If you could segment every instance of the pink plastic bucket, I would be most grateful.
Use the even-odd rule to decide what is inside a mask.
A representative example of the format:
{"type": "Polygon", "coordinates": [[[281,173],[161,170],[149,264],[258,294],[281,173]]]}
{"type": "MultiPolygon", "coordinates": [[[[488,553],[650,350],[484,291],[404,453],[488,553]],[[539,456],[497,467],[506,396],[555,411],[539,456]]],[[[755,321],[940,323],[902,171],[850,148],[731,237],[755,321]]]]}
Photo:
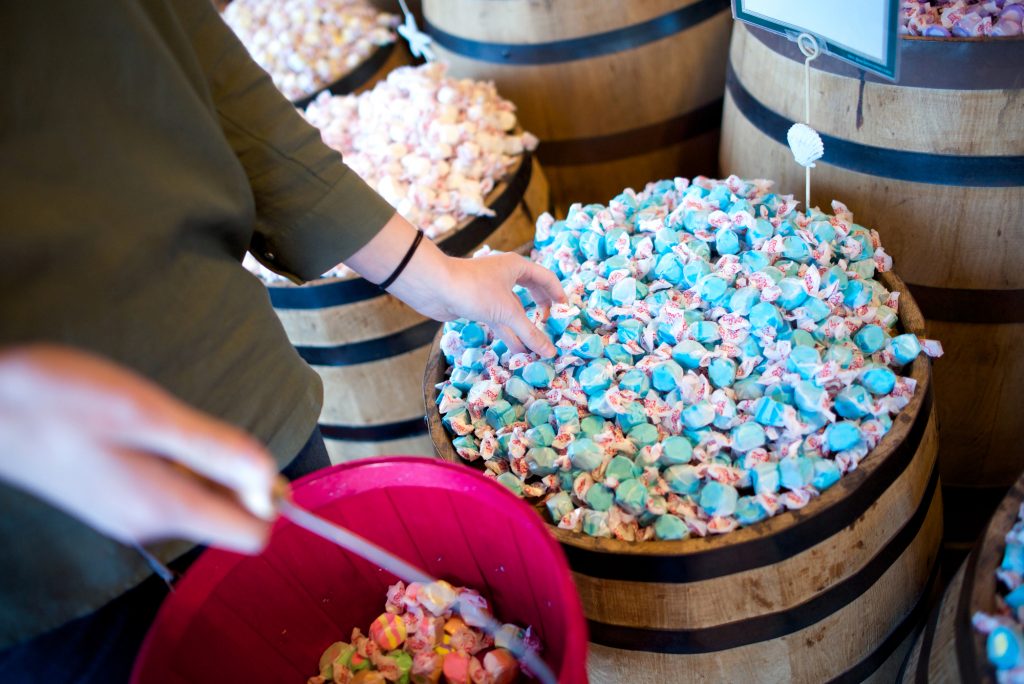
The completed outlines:
{"type": "MultiPolygon", "coordinates": [[[[565,557],[537,513],[498,484],[465,467],[424,458],[394,457],[341,464],[298,480],[293,495],[298,504],[354,530],[438,577],[479,591],[489,600],[498,619],[535,628],[544,646],[544,658],[563,684],[586,684],[586,624],[565,557]]],[[[331,642],[346,639],[354,626],[364,630],[383,609],[387,586],[397,578],[282,519],[276,523],[268,548],[256,558],[213,549],[203,554],[164,603],[139,653],[131,681],[136,683],[271,682],[302,684],[315,673],[320,654],[331,642]]]]}

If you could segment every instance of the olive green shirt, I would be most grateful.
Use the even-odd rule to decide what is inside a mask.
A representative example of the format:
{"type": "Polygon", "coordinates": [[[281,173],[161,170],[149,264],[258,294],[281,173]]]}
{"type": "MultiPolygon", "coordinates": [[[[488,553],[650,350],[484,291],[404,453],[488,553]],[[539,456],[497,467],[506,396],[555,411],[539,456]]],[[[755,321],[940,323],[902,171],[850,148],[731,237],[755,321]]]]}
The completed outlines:
{"type": "MultiPolygon", "coordinates": [[[[193,406],[238,425],[263,439],[283,467],[302,446],[314,427],[323,395],[318,378],[291,347],[270,305],[264,286],[239,264],[247,248],[276,270],[300,280],[314,278],[361,248],[395,213],[329,150],[256,64],[206,0],[69,0],[53,2],[0,1],[0,347],[38,341],[64,343],[102,355],[147,376],[193,406]]],[[[141,580],[149,572],[137,554],[24,493],[0,485],[0,649],[89,612],[141,580]]],[[[160,549],[165,558],[185,548],[180,542],[160,549]]]]}

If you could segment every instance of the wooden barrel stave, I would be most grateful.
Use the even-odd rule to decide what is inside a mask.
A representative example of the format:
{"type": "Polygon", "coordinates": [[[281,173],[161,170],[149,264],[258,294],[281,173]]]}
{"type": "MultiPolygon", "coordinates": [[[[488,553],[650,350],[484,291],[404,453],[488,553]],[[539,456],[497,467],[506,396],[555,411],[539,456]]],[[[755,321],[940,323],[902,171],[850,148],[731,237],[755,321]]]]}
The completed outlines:
{"type": "Polygon", "coordinates": [[[580,0],[544,4],[531,2],[478,3],[471,0],[425,0],[424,9],[436,51],[458,76],[494,80],[503,94],[516,102],[521,122],[543,140],[538,152],[551,178],[555,203],[562,210],[572,201],[606,201],[626,187],[640,188],[651,178],[714,173],[724,70],[723,61],[731,19],[722,0],[664,0],[603,6],[580,0]]]}

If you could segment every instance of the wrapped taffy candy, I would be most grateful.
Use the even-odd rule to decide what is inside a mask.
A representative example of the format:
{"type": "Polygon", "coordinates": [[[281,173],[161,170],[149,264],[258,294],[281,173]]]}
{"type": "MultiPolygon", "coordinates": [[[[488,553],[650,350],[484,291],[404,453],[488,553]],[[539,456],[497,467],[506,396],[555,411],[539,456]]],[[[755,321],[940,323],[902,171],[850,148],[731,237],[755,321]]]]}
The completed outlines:
{"type": "Polygon", "coordinates": [[[991,665],[995,668],[998,682],[1002,684],[1015,684],[1024,683],[1024,504],[1018,512],[1018,520],[1005,537],[1006,544],[1002,561],[996,572],[997,582],[1003,591],[995,597],[998,613],[994,615],[978,612],[971,618],[975,629],[986,635],[986,655],[991,665]]]}
{"type": "MultiPolygon", "coordinates": [[[[468,217],[493,215],[484,198],[510,171],[524,151],[536,149],[537,139],[532,134],[518,130],[514,104],[500,97],[492,83],[448,77],[445,65],[433,63],[415,67],[403,67],[395,70],[368,92],[345,96],[320,95],[305,111],[306,118],[320,130],[324,142],[341,153],[347,165],[389,202],[403,216],[432,239],[442,237],[468,217]]],[[[245,265],[268,282],[284,279],[262,267],[249,255],[245,265]]],[[[324,276],[345,276],[351,272],[341,265],[324,276]]]]}
{"type": "Polygon", "coordinates": [[[487,636],[469,616],[464,619],[454,614],[455,603],[472,604],[483,611],[487,611],[487,601],[476,592],[441,582],[426,585],[397,583],[389,587],[384,612],[371,623],[368,636],[354,628],[349,642],[334,642],[323,652],[319,664],[319,674],[308,679],[306,684],[382,684],[393,682],[400,684],[511,684],[521,679],[519,665],[509,648],[517,637],[529,649],[539,653],[540,644],[530,630],[506,623],[495,637],[487,636]]]}
{"type": "Polygon", "coordinates": [[[652,182],[641,194],[628,189],[606,205],[572,206],[564,221],[545,215],[538,219],[533,259],[559,276],[569,300],[542,312],[523,289],[516,290],[531,319],[553,337],[558,353],[554,359],[511,353],[485,326],[463,320],[447,323],[440,345],[450,367],[449,379],[439,386],[438,408],[458,454],[467,461],[481,461],[487,472],[518,494],[542,501],[558,526],[596,536],[636,541],[725,533],[787,510],[801,508],[860,462],[892,426],[892,419],[913,397],[916,381],[899,373],[922,352],[922,340],[897,330],[898,293],[890,293],[873,276],[892,267],[875,231],[856,224],[846,206],[834,201],[833,214],[797,212],[793,197],[773,194],[767,181],[698,179],[652,182]]]}
{"type": "Polygon", "coordinates": [[[329,85],[357,67],[378,47],[395,41],[399,16],[380,12],[364,0],[232,0],[223,11],[223,18],[238,36],[256,62],[268,72],[279,90],[291,100],[298,100],[329,85]]]}
{"type": "Polygon", "coordinates": [[[1005,0],[901,0],[901,34],[932,37],[994,37],[1021,36],[1024,19],[1024,4],[1005,0]]]}

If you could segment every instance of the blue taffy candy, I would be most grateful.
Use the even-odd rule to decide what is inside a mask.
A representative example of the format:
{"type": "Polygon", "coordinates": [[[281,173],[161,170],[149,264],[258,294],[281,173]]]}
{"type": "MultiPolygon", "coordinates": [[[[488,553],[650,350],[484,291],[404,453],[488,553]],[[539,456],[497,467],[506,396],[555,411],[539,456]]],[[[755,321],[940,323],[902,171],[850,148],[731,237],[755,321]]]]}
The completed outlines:
{"type": "Polygon", "coordinates": [[[731,515],[735,512],[738,499],[738,492],[734,487],[715,481],[710,481],[700,490],[699,504],[707,513],[713,516],[726,516],[731,515]]]}
{"type": "Polygon", "coordinates": [[[711,272],[710,266],[706,261],[698,260],[687,262],[683,269],[683,281],[687,287],[694,287],[699,280],[711,272]]]}
{"type": "Polygon", "coordinates": [[[877,325],[871,324],[862,327],[853,337],[854,342],[861,351],[867,354],[871,354],[881,349],[885,344],[886,340],[886,336],[882,328],[877,325]]]}
{"type": "Polygon", "coordinates": [[[631,305],[638,299],[638,294],[637,281],[631,277],[626,277],[615,283],[611,290],[611,296],[613,303],[619,306],[626,306],[631,305]]]}
{"type": "Polygon", "coordinates": [[[688,369],[695,369],[699,367],[701,359],[708,353],[706,347],[695,340],[687,339],[674,346],[672,350],[672,358],[679,364],[688,369]]]}
{"type": "Polygon", "coordinates": [[[737,365],[732,359],[721,357],[715,357],[710,363],[708,370],[708,375],[711,382],[714,387],[719,388],[730,387],[735,382],[737,371],[737,365]]]}
{"type": "Polygon", "coordinates": [[[535,361],[528,364],[523,368],[522,375],[523,379],[529,384],[534,387],[543,388],[549,387],[555,376],[555,370],[551,365],[542,361],[535,361]]]}
{"type": "Polygon", "coordinates": [[[802,381],[795,384],[793,390],[794,404],[802,411],[812,414],[821,412],[825,406],[826,391],[809,381],[802,381]]]}
{"type": "Polygon", "coordinates": [[[1004,553],[1000,568],[1017,574],[1024,575],[1024,546],[1013,543],[1007,543],[1004,553]]]}
{"type": "Polygon", "coordinates": [[[496,477],[497,482],[498,482],[504,486],[517,496],[522,497],[524,493],[523,482],[513,473],[509,471],[501,474],[496,477]]]}
{"type": "Polygon", "coordinates": [[[748,315],[753,305],[760,301],[760,293],[754,286],[745,286],[732,292],[729,299],[727,308],[733,313],[741,315],[748,315]]]}
{"type": "Polygon", "coordinates": [[[815,221],[811,224],[810,229],[812,234],[819,243],[831,242],[835,239],[836,233],[834,228],[829,221],[815,221]]]}
{"type": "Polygon", "coordinates": [[[634,368],[628,371],[620,377],[618,384],[620,388],[626,390],[634,392],[642,397],[646,395],[651,387],[650,381],[644,372],[634,368]]]}
{"type": "Polygon", "coordinates": [[[592,509],[598,511],[606,511],[611,508],[614,502],[614,491],[604,485],[599,483],[594,483],[587,491],[584,498],[588,506],[592,509]]]}
{"type": "Polygon", "coordinates": [[[851,308],[857,308],[866,305],[870,301],[872,292],[871,288],[862,281],[858,280],[850,280],[843,290],[844,304],[851,308]]]}
{"type": "Polygon", "coordinates": [[[834,402],[836,413],[845,418],[852,419],[858,419],[870,414],[872,407],[872,401],[871,397],[865,388],[857,384],[852,384],[842,389],[837,395],[834,402]]]}
{"type": "Polygon", "coordinates": [[[580,421],[580,430],[583,435],[589,437],[599,434],[605,430],[607,426],[607,421],[602,417],[595,415],[589,415],[580,421]]]}
{"type": "Polygon", "coordinates": [[[618,322],[617,330],[616,332],[618,339],[621,343],[625,343],[638,340],[642,331],[644,326],[638,320],[630,318],[618,322]]]}
{"type": "Polygon", "coordinates": [[[613,271],[628,270],[630,265],[630,261],[628,257],[621,255],[615,255],[610,257],[601,263],[600,268],[601,275],[607,278],[613,271]]]}
{"type": "Polygon", "coordinates": [[[655,389],[661,392],[670,392],[680,387],[685,376],[685,372],[681,366],[673,361],[666,361],[654,366],[652,373],[652,383],[655,389]]]}
{"type": "Polygon", "coordinates": [[[683,521],[676,516],[671,514],[667,514],[659,517],[654,524],[655,535],[658,540],[669,541],[681,540],[689,537],[689,530],[683,521]]]}
{"type": "Polygon", "coordinates": [[[516,413],[509,402],[503,399],[497,401],[485,411],[485,419],[488,425],[497,430],[513,423],[516,419],[516,413]]]}
{"type": "Polygon", "coordinates": [[[694,494],[698,491],[700,484],[700,478],[695,467],[687,464],[676,465],[671,466],[663,471],[662,475],[671,490],[679,494],[694,494]]]}
{"type": "Polygon", "coordinates": [[[744,251],[740,256],[740,262],[744,269],[749,273],[754,273],[761,270],[770,265],[769,259],[764,253],[757,251],[744,251]]]}
{"type": "Polygon", "coordinates": [[[615,244],[621,241],[623,237],[627,236],[626,232],[620,228],[612,228],[611,230],[607,231],[604,237],[604,252],[609,255],[620,254],[615,244]]]}
{"type": "Polygon", "coordinates": [[[697,291],[700,297],[706,302],[713,303],[718,301],[723,298],[728,289],[728,283],[723,279],[716,275],[707,275],[700,279],[696,286],[697,291]]]}
{"type": "Polygon", "coordinates": [[[522,306],[526,308],[537,305],[526,288],[515,284],[513,287],[513,292],[519,299],[522,306]]]}
{"type": "Polygon", "coordinates": [[[579,415],[577,409],[573,406],[555,406],[553,412],[556,423],[560,429],[565,429],[569,431],[578,431],[579,427],[579,415]]]}
{"type": "Polygon", "coordinates": [[[772,304],[768,302],[759,302],[751,307],[749,318],[751,325],[754,329],[758,329],[769,327],[777,329],[786,324],[779,310],[772,304]]]}
{"type": "Polygon", "coordinates": [[[715,410],[711,403],[707,401],[702,401],[698,403],[693,404],[682,410],[681,417],[683,422],[689,429],[696,429],[704,427],[711,424],[715,417],[715,410]]]}
{"type": "Polygon", "coordinates": [[[915,335],[908,333],[893,338],[888,347],[892,353],[896,362],[902,365],[912,362],[918,355],[921,351],[920,343],[915,335]]]}
{"type": "Polygon", "coordinates": [[[826,430],[826,440],[830,450],[835,452],[848,450],[858,445],[861,441],[862,437],[861,432],[857,425],[847,421],[840,421],[829,426],[826,430]]]}
{"type": "Polygon", "coordinates": [[[452,371],[450,378],[451,384],[458,389],[464,391],[468,391],[475,384],[482,379],[481,373],[465,368],[459,367],[455,367],[452,371]]]}
{"type": "Polygon", "coordinates": [[[604,345],[600,336],[595,334],[590,334],[582,337],[574,350],[577,355],[585,359],[598,359],[604,354],[604,345]]]}
{"type": "Polygon", "coordinates": [[[716,249],[719,254],[735,254],[739,252],[740,244],[737,234],[732,230],[726,227],[718,229],[715,235],[715,241],[716,249]]]}
{"type": "Polygon", "coordinates": [[[627,438],[635,445],[639,448],[646,446],[651,446],[657,442],[659,436],[658,429],[652,424],[646,422],[637,425],[630,429],[627,434],[627,438]]]}
{"type": "Polygon", "coordinates": [[[828,268],[822,277],[822,288],[827,289],[834,285],[838,285],[838,290],[843,291],[849,283],[849,279],[845,271],[837,265],[828,268]]]}
{"type": "Polygon", "coordinates": [[[592,440],[588,438],[583,437],[576,439],[570,443],[567,449],[568,456],[574,467],[580,470],[589,471],[596,469],[603,461],[603,453],[600,447],[592,440]]]}
{"type": "MultiPolygon", "coordinates": [[[[656,232],[654,240],[654,249],[660,254],[664,254],[669,252],[673,246],[679,243],[679,238],[678,233],[670,228],[662,228],[656,232]]],[[[681,276],[681,263],[680,265],[680,278],[681,276]]]]}
{"type": "Polygon", "coordinates": [[[785,424],[783,419],[785,405],[769,397],[765,396],[755,402],[754,407],[754,417],[756,421],[762,425],[769,426],[781,427],[785,424]]]}
{"type": "Polygon", "coordinates": [[[529,425],[536,426],[548,423],[552,414],[552,410],[549,404],[542,400],[537,400],[530,405],[526,412],[526,420],[529,425]]]}
{"type": "Polygon", "coordinates": [[[768,511],[760,504],[756,498],[749,496],[739,497],[734,515],[737,521],[744,526],[750,525],[765,519],[768,517],[768,511]]]}
{"type": "Polygon", "coordinates": [[[794,372],[798,373],[804,380],[811,379],[821,364],[821,358],[816,348],[800,345],[793,348],[787,361],[787,367],[794,372]]]}
{"type": "Polygon", "coordinates": [[[483,328],[476,323],[469,322],[463,327],[460,334],[461,340],[466,347],[478,347],[486,344],[486,334],[483,328]]]}
{"type": "Polygon", "coordinates": [[[1005,602],[1015,611],[1024,605],[1024,585],[1020,585],[1014,589],[1004,597],[1005,602]]]}
{"type": "Polygon", "coordinates": [[[734,428],[731,433],[733,444],[733,450],[739,452],[744,453],[753,449],[761,447],[766,443],[766,435],[764,430],[761,425],[753,421],[749,421],[734,428]]]}
{"type": "Polygon", "coordinates": [[[669,252],[661,255],[656,263],[653,273],[655,278],[662,279],[674,285],[678,285],[682,283],[683,279],[683,265],[674,253],[669,252]]]}
{"type": "Polygon", "coordinates": [[[554,428],[549,424],[545,423],[543,424],[529,428],[525,433],[525,438],[530,445],[536,447],[550,447],[554,441],[555,435],[554,428]]]}
{"type": "Polygon", "coordinates": [[[657,324],[656,329],[656,338],[658,344],[676,345],[677,340],[670,324],[663,322],[657,324]]]}
{"type": "Polygon", "coordinates": [[[616,415],[616,410],[609,400],[606,391],[602,391],[588,396],[587,411],[592,414],[605,418],[614,419],[616,415]]]}
{"type": "Polygon", "coordinates": [[[641,514],[645,510],[648,498],[648,492],[646,486],[635,479],[628,479],[621,482],[615,490],[615,500],[618,505],[628,513],[635,515],[641,514]]]}
{"type": "Polygon", "coordinates": [[[793,330],[791,341],[792,345],[796,346],[815,347],[817,342],[814,336],[810,333],[804,330],[798,330],[793,330]]]}
{"type": "Polygon", "coordinates": [[[756,464],[750,472],[751,482],[756,494],[771,494],[779,491],[781,484],[781,478],[778,463],[774,462],[756,464]]]}
{"type": "Polygon", "coordinates": [[[610,387],[613,375],[611,363],[607,359],[599,358],[592,361],[580,370],[577,378],[583,391],[589,395],[606,390],[610,387]]]}
{"type": "Polygon", "coordinates": [[[778,463],[781,485],[786,488],[792,490],[797,490],[811,483],[814,476],[814,465],[809,458],[800,456],[782,458],[778,463]]]}
{"type": "Polygon", "coordinates": [[[875,395],[885,395],[891,393],[895,386],[896,376],[890,369],[880,366],[867,368],[862,374],[860,379],[862,384],[866,387],[868,391],[875,395]]]}
{"type": "Polygon", "coordinates": [[[810,250],[806,242],[802,239],[794,235],[791,235],[783,238],[782,243],[782,255],[787,259],[802,263],[807,261],[810,256],[810,250]]]}
{"type": "Polygon", "coordinates": [[[525,458],[527,466],[531,473],[537,476],[544,476],[554,473],[557,469],[555,462],[558,457],[556,452],[551,448],[547,446],[529,448],[525,458]]]}
{"type": "Polygon", "coordinates": [[[581,233],[579,240],[579,248],[586,260],[595,261],[600,261],[606,257],[607,253],[604,248],[603,236],[591,231],[585,231],[581,233]]]}
{"type": "Polygon", "coordinates": [[[605,471],[605,477],[614,479],[619,482],[636,477],[640,474],[641,470],[628,457],[621,455],[616,455],[609,463],[605,471]]]}
{"type": "Polygon", "coordinates": [[[594,290],[589,296],[587,300],[587,308],[596,309],[607,310],[612,304],[611,295],[605,290],[594,290]]]}
{"type": "Polygon", "coordinates": [[[484,365],[483,360],[485,350],[479,347],[471,347],[466,349],[463,353],[459,363],[463,368],[467,368],[477,372],[484,370],[484,365]]]}
{"type": "Polygon", "coordinates": [[[832,460],[817,458],[813,459],[814,475],[812,481],[812,485],[821,492],[827,489],[836,483],[839,479],[841,475],[840,469],[832,460]]]}
{"type": "Polygon", "coordinates": [[[802,305],[807,298],[807,294],[803,287],[802,281],[797,278],[791,277],[781,279],[778,285],[782,292],[778,300],[779,304],[785,309],[790,311],[802,305]]]}
{"type": "Polygon", "coordinates": [[[719,341],[721,338],[719,326],[714,322],[701,320],[691,324],[689,328],[690,333],[695,340],[703,344],[710,344],[719,341]]]}
{"type": "Polygon", "coordinates": [[[564,491],[561,491],[548,498],[545,504],[553,521],[556,523],[575,509],[568,493],[564,491]]]}
{"type": "Polygon", "coordinates": [[[633,360],[632,354],[621,344],[609,344],[605,348],[605,357],[614,364],[632,364],[633,360]]]}
{"type": "Polygon", "coordinates": [[[685,437],[674,435],[666,438],[661,442],[662,452],[659,461],[662,465],[675,465],[688,463],[692,457],[692,445],[685,437]]]}
{"type": "Polygon", "coordinates": [[[801,306],[812,321],[819,322],[827,318],[831,313],[831,307],[825,301],[813,296],[806,299],[801,306]]]}
{"type": "Polygon", "coordinates": [[[519,403],[524,404],[533,396],[533,392],[531,386],[521,378],[513,375],[508,379],[503,388],[505,395],[519,403]]]}
{"type": "Polygon", "coordinates": [[[988,659],[998,670],[1010,670],[1024,665],[1024,634],[1015,626],[1000,624],[988,635],[986,642],[986,651],[988,659]]]}
{"type": "Polygon", "coordinates": [[[774,228],[770,221],[762,218],[757,218],[752,226],[748,231],[749,237],[752,242],[766,240],[772,237],[774,233],[774,228]]]}
{"type": "Polygon", "coordinates": [[[764,392],[764,386],[758,382],[760,376],[755,374],[736,382],[733,387],[737,401],[751,400],[761,398],[764,392]]]}
{"type": "Polygon", "coordinates": [[[625,406],[622,412],[616,412],[615,417],[616,421],[624,432],[628,432],[638,425],[647,422],[647,417],[643,405],[638,402],[631,402],[625,406]]]}

